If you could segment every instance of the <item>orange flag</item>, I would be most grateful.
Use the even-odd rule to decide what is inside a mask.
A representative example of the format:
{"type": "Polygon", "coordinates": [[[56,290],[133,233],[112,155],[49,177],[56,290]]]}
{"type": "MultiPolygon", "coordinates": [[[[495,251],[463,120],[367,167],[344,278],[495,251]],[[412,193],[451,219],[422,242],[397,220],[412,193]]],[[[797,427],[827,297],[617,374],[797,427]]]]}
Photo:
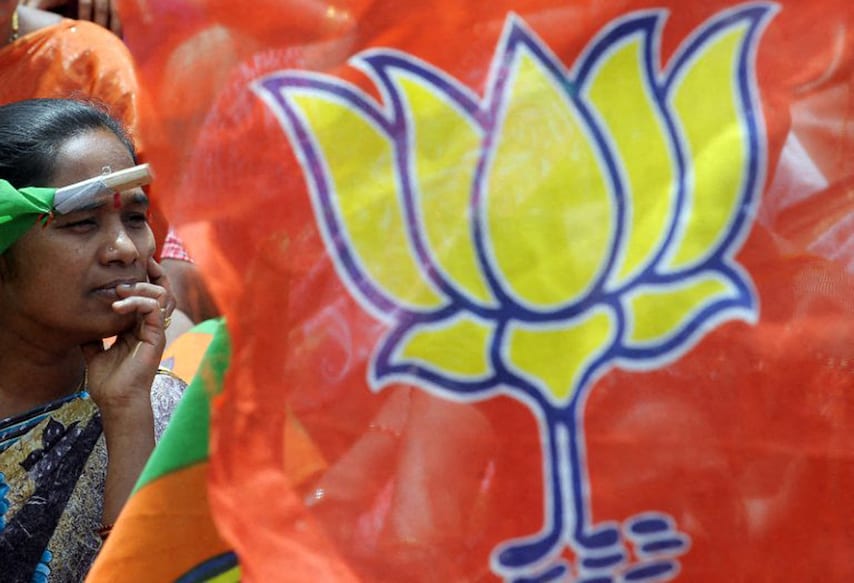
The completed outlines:
{"type": "Polygon", "coordinates": [[[139,67],[144,138],[158,179],[182,196],[161,202],[201,267],[227,319],[232,352],[223,392],[212,400],[207,496],[218,533],[236,554],[246,581],[438,581],[847,581],[852,580],[854,448],[851,389],[854,384],[854,137],[850,103],[854,94],[854,19],[848,2],[503,1],[343,0],[337,2],[152,0],[120,3],[127,41],[139,67]],[[308,479],[290,477],[305,457],[287,453],[286,421],[292,415],[325,464],[308,479]]]}

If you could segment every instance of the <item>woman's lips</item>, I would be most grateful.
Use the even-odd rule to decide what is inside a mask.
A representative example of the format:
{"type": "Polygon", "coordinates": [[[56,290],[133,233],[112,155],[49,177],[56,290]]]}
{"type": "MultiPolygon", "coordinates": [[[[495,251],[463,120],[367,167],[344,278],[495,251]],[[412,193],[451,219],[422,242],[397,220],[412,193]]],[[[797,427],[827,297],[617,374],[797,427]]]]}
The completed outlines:
{"type": "Polygon", "coordinates": [[[139,280],[131,279],[125,279],[121,280],[115,280],[95,288],[92,293],[98,297],[102,298],[111,302],[118,300],[119,296],[117,293],[116,288],[121,285],[133,285],[139,282],[139,280]]]}

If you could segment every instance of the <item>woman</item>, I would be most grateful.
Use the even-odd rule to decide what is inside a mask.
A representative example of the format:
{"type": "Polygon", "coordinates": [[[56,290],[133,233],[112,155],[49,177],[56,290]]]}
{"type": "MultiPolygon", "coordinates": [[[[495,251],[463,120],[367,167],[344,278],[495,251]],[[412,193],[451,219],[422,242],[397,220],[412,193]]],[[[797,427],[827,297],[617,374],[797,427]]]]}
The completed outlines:
{"type": "MultiPolygon", "coordinates": [[[[16,220],[0,224],[0,260],[0,560],[3,581],[81,581],[99,548],[101,540],[120,511],[184,386],[178,379],[157,373],[165,341],[165,324],[175,305],[162,269],[154,260],[155,242],[148,220],[148,200],[139,187],[115,195],[106,192],[79,210],[38,219],[20,236],[7,230],[16,220]],[[112,337],[116,340],[106,349],[102,339],[112,337]]],[[[18,102],[0,107],[0,178],[9,182],[0,191],[7,196],[29,186],[60,187],[136,165],[134,147],[118,122],[93,106],[70,100],[44,99],[18,102]]]]}

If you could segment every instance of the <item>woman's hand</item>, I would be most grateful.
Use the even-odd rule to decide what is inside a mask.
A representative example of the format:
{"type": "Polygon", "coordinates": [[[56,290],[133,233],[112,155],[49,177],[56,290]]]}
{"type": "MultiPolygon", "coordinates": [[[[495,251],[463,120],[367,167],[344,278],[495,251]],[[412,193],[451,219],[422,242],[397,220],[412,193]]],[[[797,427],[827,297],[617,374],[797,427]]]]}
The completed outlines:
{"type": "Polygon", "coordinates": [[[104,493],[102,522],[106,525],[112,524],[126,501],[154,446],[154,422],[150,399],[151,387],[165,347],[165,322],[176,306],[164,270],[151,258],[148,265],[148,281],[116,288],[120,298],[112,304],[113,310],[120,314],[134,314],[137,322],[120,334],[109,348],[105,350],[101,341],[82,346],[87,363],[89,378],[88,391],[100,410],[108,454],[108,462],[104,493]]]}
{"type": "Polygon", "coordinates": [[[165,344],[165,322],[176,306],[164,270],[151,258],[148,267],[148,282],[116,287],[120,299],[113,303],[113,310],[120,314],[131,314],[136,316],[134,324],[119,335],[107,350],[100,341],[82,346],[87,363],[89,378],[89,393],[101,410],[103,416],[107,416],[114,411],[118,413],[146,405],[150,411],[150,388],[160,362],[165,344]]]}

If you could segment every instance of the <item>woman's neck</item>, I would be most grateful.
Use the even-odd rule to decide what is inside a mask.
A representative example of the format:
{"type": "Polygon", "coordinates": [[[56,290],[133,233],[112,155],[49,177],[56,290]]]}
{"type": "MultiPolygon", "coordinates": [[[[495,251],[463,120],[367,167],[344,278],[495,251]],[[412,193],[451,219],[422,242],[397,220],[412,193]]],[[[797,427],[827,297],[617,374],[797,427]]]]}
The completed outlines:
{"type": "Polygon", "coordinates": [[[0,334],[0,419],[23,413],[35,407],[68,395],[81,389],[85,379],[85,364],[80,347],[70,346],[50,349],[21,337],[16,338],[7,331],[0,334]]]}

